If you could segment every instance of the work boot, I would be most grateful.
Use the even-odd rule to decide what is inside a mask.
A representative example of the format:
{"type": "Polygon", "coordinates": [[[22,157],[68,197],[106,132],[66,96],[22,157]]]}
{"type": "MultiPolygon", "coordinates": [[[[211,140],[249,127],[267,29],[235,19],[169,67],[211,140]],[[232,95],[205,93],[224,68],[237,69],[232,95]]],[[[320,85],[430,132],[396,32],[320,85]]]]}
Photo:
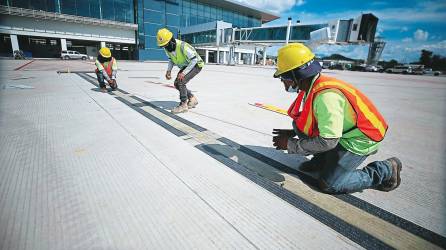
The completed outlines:
{"type": "Polygon", "coordinates": [[[391,163],[392,170],[392,174],[390,178],[378,186],[377,189],[381,191],[387,192],[391,191],[395,189],[399,186],[401,182],[400,173],[402,169],[402,165],[401,161],[397,158],[393,157],[386,160],[391,163]]]}
{"type": "Polygon", "coordinates": [[[178,106],[172,109],[171,112],[174,114],[183,113],[188,111],[188,107],[187,102],[181,102],[178,106]]]}
{"type": "Polygon", "coordinates": [[[100,90],[101,92],[106,93],[107,93],[107,90],[105,86],[103,87],[101,87],[100,90]]]}
{"type": "Polygon", "coordinates": [[[196,107],[198,103],[198,101],[196,97],[195,96],[191,96],[193,97],[189,98],[188,104],[188,108],[191,109],[196,107]]]}

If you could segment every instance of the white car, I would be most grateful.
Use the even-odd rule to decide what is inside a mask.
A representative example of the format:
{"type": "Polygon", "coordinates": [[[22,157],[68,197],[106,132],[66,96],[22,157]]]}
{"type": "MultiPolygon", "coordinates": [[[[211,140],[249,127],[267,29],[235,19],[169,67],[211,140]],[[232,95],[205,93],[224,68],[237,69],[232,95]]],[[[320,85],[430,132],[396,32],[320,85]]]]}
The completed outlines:
{"type": "Polygon", "coordinates": [[[430,68],[426,68],[423,70],[423,74],[427,75],[431,75],[438,76],[441,74],[441,71],[434,71],[430,68]]]}
{"type": "Polygon", "coordinates": [[[394,68],[390,68],[385,71],[388,73],[394,73],[411,74],[412,72],[412,68],[409,66],[395,66],[394,68]]]}
{"type": "Polygon", "coordinates": [[[88,59],[88,55],[84,54],[82,54],[76,51],[66,50],[61,52],[61,59],[63,60],[76,59],[80,59],[84,60],[88,59]]]}

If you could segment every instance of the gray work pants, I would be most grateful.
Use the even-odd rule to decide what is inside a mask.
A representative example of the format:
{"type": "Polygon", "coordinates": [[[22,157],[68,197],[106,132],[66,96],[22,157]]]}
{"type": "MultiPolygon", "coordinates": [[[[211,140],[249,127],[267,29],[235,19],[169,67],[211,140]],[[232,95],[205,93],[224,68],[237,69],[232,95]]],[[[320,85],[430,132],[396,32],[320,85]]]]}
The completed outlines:
{"type": "MultiPolygon", "coordinates": [[[[191,71],[186,74],[183,80],[183,81],[178,80],[178,78],[175,80],[174,85],[177,90],[179,90],[180,98],[180,99],[182,103],[186,102],[189,98],[193,97],[193,95],[191,91],[187,89],[186,84],[200,72],[202,68],[201,68],[197,65],[195,65],[195,66],[191,71]]],[[[184,68],[179,71],[179,73],[183,72],[184,68]]]]}

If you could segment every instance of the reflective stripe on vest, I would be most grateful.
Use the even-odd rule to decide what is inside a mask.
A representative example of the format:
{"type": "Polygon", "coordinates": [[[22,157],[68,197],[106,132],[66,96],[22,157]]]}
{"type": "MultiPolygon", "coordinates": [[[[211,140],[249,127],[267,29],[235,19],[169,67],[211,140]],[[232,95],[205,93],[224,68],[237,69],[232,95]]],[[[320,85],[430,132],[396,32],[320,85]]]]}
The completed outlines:
{"type": "Polygon", "coordinates": [[[319,131],[317,126],[317,122],[314,116],[313,109],[313,100],[317,94],[326,89],[337,89],[342,92],[352,106],[357,116],[356,127],[363,133],[372,140],[378,142],[383,140],[387,130],[388,126],[383,117],[368,98],[356,88],[342,81],[329,77],[321,76],[316,81],[313,86],[305,101],[302,112],[299,111],[305,92],[301,91],[296,100],[290,107],[288,111],[289,116],[294,119],[299,130],[311,137],[319,136],[319,131]]]}
{"type": "MultiPolygon", "coordinates": [[[[112,67],[115,59],[112,57],[108,65],[106,66],[108,67],[104,67],[104,64],[100,63],[110,78],[112,75],[112,67]]],[[[100,71],[98,70],[100,69],[96,69],[96,72],[100,71]]]]}
{"type": "Polygon", "coordinates": [[[189,66],[190,61],[185,52],[185,48],[186,46],[193,51],[195,56],[198,60],[197,64],[200,68],[204,66],[204,62],[202,59],[193,47],[187,43],[180,40],[176,40],[176,44],[175,55],[171,53],[166,50],[165,51],[167,55],[173,63],[179,67],[180,68],[187,67],[188,64],[189,66]]]}

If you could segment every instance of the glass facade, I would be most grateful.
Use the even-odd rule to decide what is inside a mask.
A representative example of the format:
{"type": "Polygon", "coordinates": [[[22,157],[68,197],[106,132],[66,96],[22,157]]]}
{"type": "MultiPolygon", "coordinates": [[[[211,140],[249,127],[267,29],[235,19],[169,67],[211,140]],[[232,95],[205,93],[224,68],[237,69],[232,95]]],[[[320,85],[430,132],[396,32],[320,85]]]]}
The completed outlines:
{"type": "MultiPolygon", "coordinates": [[[[261,26],[261,20],[257,18],[239,12],[235,10],[224,9],[216,6],[202,3],[198,0],[137,0],[137,21],[139,28],[138,32],[139,59],[166,60],[164,51],[157,46],[156,39],[156,34],[159,29],[165,27],[174,33],[177,38],[180,27],[185,27],[205,23],[216,21],[224,21],[233,24],[234,27],[256,27],[261,26]]],[[[194,34],[182,36],[181,38],[192,43],[211,43],[216,41],[216,31],[208,31],[194,34]]]]}
{"type": "Polygon", "coordinates": [[[211,30],[209,31],[199,32],[191,34],[182,35],[182,40],[192,44],[214,43],[216,42],[216,30],[211,30]]]}
{"type": "MultiPolygon", "coordinates": [[[[274,27],[270,28],[265,28],[253,30],[252,32],[249,32],[249,36],[247,40],[258,41],[270,41],[285,40],[286,38],[287,27],[274,27]]],[[[290,34],[290,41],[305,41],[310,39],[310,32],[314,31],[327,26],[323,24],[317,24],[315,25],[303,25],[291,27],[290,34]]],[[[238,41],[241,35],[241,31],[236,31],[235,36],[238,41]]]]}
{"type": "Polygon", "coordinates": [[[2,5],[36,10],[40,10],[65,14],[89,17],[129,23],[134,23],[134,9],[133,0],[1,0],[2,5]]]}
{"type": "MultiPolygon", "coordinates": [[[[138,23],[138,28],[137,35],[139,55],[139,59],[165,60],[165,52],[157,46],[156,39],[156,35],[158,30],[165,27],[174,33],[174,37],[178,37],[179,33],[180,27],[184,27],[216,21],[224,21],[231,24],[235,27],[256,27],[261,26],[261,20],[246,13],[241,10],[218,7],[218,0],[215,5],[201,2],[200,0],[0,0],[0,4],[8,6],[65,14],[89,17],[100,19],[117,21],[129,23],[138,23]]],[[[183,37],[181,38],[192,43],[213,43],[216,39],[216,31],[210,31],[183,37]]]]}
{"type": "Polygon", "coordinates": [[[254,27],[261,26],[261,21],[256,18],[239,12],[234,10],[230,10],[221,8],[216,6],[208,5],[196,0],[182,0],[181,22],[181,26],[185,27],[193,25],[215,21],[224,21],[232,24],[236,27],[254,27]]]}

